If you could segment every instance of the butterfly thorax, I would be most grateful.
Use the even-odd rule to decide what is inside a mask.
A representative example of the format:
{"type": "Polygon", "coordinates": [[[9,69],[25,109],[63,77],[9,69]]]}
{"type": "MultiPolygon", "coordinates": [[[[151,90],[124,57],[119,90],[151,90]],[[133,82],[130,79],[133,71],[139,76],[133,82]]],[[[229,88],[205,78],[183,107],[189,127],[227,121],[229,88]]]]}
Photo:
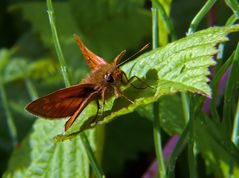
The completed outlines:
{"type": "Polygon", "coordinates": [[[122,80],[123,72],[117,67],[113,64],[106,63],[106,64],[101,65],[99,66],[90,73],[90,75],[81,83],[88,83],[93,84],[96,86],[96,90],[98,90],[100,95],[103,95],[102,98],[106,99],[110,97],[115,94],[118,98],[121,94],[120,86],[122,85],[122,80]]]}

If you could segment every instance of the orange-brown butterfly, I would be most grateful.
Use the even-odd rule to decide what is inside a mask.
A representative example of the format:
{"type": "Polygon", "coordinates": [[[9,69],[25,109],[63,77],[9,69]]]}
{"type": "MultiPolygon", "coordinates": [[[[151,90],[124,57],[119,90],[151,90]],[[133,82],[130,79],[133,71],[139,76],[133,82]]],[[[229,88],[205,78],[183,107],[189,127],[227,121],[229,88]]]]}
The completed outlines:
{"type": "MultiPolygon", "coordinates": [[[[104,107],[104,101],[113,95],[117,97],[121,97],[122,96],[131,102],[133,102],[123,95],[119,86],[129,84],[135,76],[128,79],[123,71],[118,67],[126,61],[120,63],[121,58],[125,54],[125,50],[121,52],[118,56],[116,56],[112,63],[108,63],[102,58],[98,56],[88,49],[76,34],[74,37],[91,71],[88,77],[79,84],[66,88],[61,89],[49,94],[34,101],[28,104],[25,109],[29,112],[35,115],[43,117],[49,119],[55,119],[67,117],[71,116],[70,117],[65,124],[65,132],[69,129],[79,115],[83,110],[91,101],[96,100],[98,108],[97,112],[96,117],[98,116],[99,106],[99,99],[101,99],[104,107]]],[[[139,52],[145,49],[149,45],[145,45],[139,52]]],[[[103,112],[103,106],[102,109],[103,112]]]]}

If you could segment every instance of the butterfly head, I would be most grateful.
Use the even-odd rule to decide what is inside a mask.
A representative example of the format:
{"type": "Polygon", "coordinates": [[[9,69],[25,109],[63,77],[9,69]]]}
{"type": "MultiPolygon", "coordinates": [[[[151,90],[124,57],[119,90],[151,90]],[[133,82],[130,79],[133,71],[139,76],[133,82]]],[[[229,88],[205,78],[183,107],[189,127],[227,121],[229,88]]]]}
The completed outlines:
{"type": "Polygon", "coordinates": [[[118,67],[114,66],[104,74],[104,82],[110,85],[113,85],[121,82],[122,74],[121,68],[120,70],[118,67]]]}

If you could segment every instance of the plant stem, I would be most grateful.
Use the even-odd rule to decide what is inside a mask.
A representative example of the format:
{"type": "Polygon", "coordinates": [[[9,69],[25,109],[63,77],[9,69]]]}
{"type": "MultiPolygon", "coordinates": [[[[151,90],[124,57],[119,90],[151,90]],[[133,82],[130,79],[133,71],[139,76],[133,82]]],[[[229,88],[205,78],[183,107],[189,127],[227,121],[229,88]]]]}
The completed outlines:
{"type": "MultiPolygon", "coordinates": [[[[233,59],[233,63],[232,68],[230,74],[228,78],[227,85],[225,92],[225,95],[226,101],[224,101],[225,105],[226,105],[224,109],[225,116],[223,117],[230,116],[232,113],[230,111],[232,107],[233,106],[227,103],[228,102],[233,103],[233,95],[235,96],[237,92],[234,91],[237,90],[237,86],[239,85],[233,84],[232,84],[233,82],[238,83],[238,80],[235,80],[235,78],[237,71],[237,67],[239,63],[239,43],[238,43],[233,59]]],[[[232,131],[231,141],[235,144],[238,149],[239,147],[239,97],[237,100],[236,112],[235,113],[232,131]]],[[[227,177],[233,177],[233,173],[234,165],[235,165],[233,160],[231,160],[229,170],[229,176],[227,177]]]]}
{"type": "MultiPolygon", "coordinates": [[[[191,128],[190,129],[190,133],[188,147],[188,153],[189,171],[190,177],[197,177],[196,162],[196,153],[194,152],[194,148],[195,144],[193,134],[193,124],[191,128]]],[[[212,7],[215,4],[216,0],[208,0],[205,4],[196,15],[193,19],[190,24],[187,35],[189,35],[195,32],[199,24],[204,17],[212,7]]],[[[184,115],[185,119],[190,121],[196,119],[193,117],[194,118],[190,118],[190,110],[189,105],[187,101],[186,93],[181,93],[181,97],[183,105],[184,111],[184,115]]]]}
{"type": "Polygon", "coordinates": [[[239,4],[237,0],[227,0],[225,1],[227,5],[231,8],[234,14],[238,17],[239,17],[239,4]]]}
{"type": "MultiPolygon", "coordinates": [[[[192,135],[193,133],[192,125],[191,123],[189,130],[189,134],[188,151],[188,157],[189,167],[189,171],[190,177],[192,177],[192,173],[195,172],[191,170],[195,170],[195,168],[192,163],[191,161],[194,161],[195,162],[193,158],[194,158],[193,151],[193,145],[194,143],[192,135]]],[[[191,117],[191,120],[190,117],[190,108],[188,100],[188,96],[187,94],[183,92],[183,93],[179,94],[181,95],[181,99],[182,103],[183,111],[185,123],[188,123],[189,121],[193,122],[191,117]]]]}
{"type": "MultiPolygon", "coordinates": [[[[197,175],[196,164],[197,166],[196,157],[196,153],[194,152],[195,148],[194,150],[195,144],[193,134],[193,127],[188,128],[190,129],[189,132],[190,135],[188,145],[188,155],[189,171],[189,177],[191,178],[195,178],[199,177],[197,175]]],[[[196,118],[191,118],[191,120],[195,119],[196,118]]]]}
{"type": "MultiPolygon", "coordinates": [[[[56,50],[61,68],[61,72],[63,76],[66,87],[70,86],[70,82],[69,77],[65,63],[64,57],[62,52],[57,33],[54,17],[54,11],[51,0],[47,0],[48,13],[49,17],[50,24],[52,32],[53,39],[56,50]]],[[[90,161],[92,167],[97,177],[97,178],[101,178],[104,177],[103,174],[103,172],[101,168],[97,162],[93,152],[92,150],[86,134],[83,132],[82,131],[80,138],[81,138],[85,149],[88,157],[90,161]]]]}
{"type": "Polygon", "coordinates": [[[226,23],[225,26],[229,26],[235,23],[239,18],[239,17],[234,14],[230,16],[230,19],[229,17],[226,23]]]}
{"type": "MultiPolygon", "coordinates": [[[[238,99],[236,113],[234,118],[233,131],[232,136],[232,140],[238,148],[239,146],[239,97],[238,99]]],[[[239,42],[238,44],[235,52],[234,59],[236,61],[238,61],[239,55],[239,42]]],[[[237,63],[238,65],[238,62],[237,63]]]]}
{"type": "Polygon", "coordinates": [[[190,111],[189,106],[188,97],[186,93],[181,93],[181,98],[183,110],[185,123],[187,123],[189,121],[190,115],[190,111]]]}
{"type": "Polygon", "coordinates": [[[220,81],[221,78],[228,68],[229,68],[233,61],[234,51],[232,54],[226,61],[219,69],[219,71],[218,69],[213,77],[213,80],[211,82],[212,94],[212,98],[210,102],[210,105],[212,117],[215,121],[219,121],[220,119],[217,109],[217,104],[216,106],[217,98],[216,94],[218,89],[218,85],[220,81]]]}
{"type": "Polygon", "coordinates": [[[208,0],[205,4],[193,19],[191,23],[188,31],[188,35],[193,33],[195,32],[197,28],[199,23],[200,23],[203,18],[208,12],[214,4],[215,4],[216,0],[208,0]]]}
{"type": "Polygon", "coordinates": [[[158,34],[158,10],[156,8],[152,8],[152,48],[154,49],[158,47],[158,37],[159,39],[158,34]]]}
{"type": "Polygon", "coordinates": [[[236,114],[235,114],[233,127],[232,138],[231,138],[233,143],[238,147],[239,147],[239,99],[238,97],[237,105],[236,114]]]}
{"type": "Polygon", "coordinates": [[[51,0],[47,0],[47,4],[48,10],[47,10],[49,18],[50,25],[52,33],[52,36],[56,50],[59,61],[61,68],[61,72],[63,76],[63,77],[66,87],[69,87],[70,85],[69,75],[67,69],[64,58],[61,48],[57,32],[55,22],[54,11],[51,0]]]}
{"type": "MultiPolygon", "coordinates": [[[[217,107],[216,105],[217,97],[216,95],[218,88],[217,86],[220,80],[223,75],[233,62],[234,52],[233,52],[229,58],[226,61],[219,69],[215,74],[213,77],[213,79],[211,82],[212,94],[212,98],[210,104],[211,111],[212,117],[214,120],[218,121],[220,120],[218,112],[216,108],[217,107]]],[[[225,26],[229,26],[234,24],[238,19],[238,17],[234,14],[230,16],[230,17],[227,21],[225,25],[225,26]]],[[[218,47],[219,51],[217,57],[217,59],[222,59],[223,57],[224,48],[224,44],[223,43],[218,45],[220,46],[218,47]]]]}
{"type": "Polygon", "coordinates": [[[153,3],[155,7],[159,12],[162,18],[166,25],[167,29],[168,30],[170,35],[171,35],[172,41],[175,41],[177,38],[176,32],[174,28],[173,24],[171,20],[168,16],[165,10],[160,2],[156,0],[153,0],[153,3]]]}
{"type": "Polygon", "coordinates": [[[102,170],[97,163],[97,161],[92,150],[90,146],[90,144],[88,140],[87,135],[86,136],[85,132],[84,132],[80,134],[81,140],[83,143],[88,156],[91,163],[91,165],[93,169],[94,170],[95,170],[96,177],[101,178],[105,177],[103,172],[102,170]]]}
{"type": "Polygon", "coordinates": [[[236,96],[237,98],[237,89],[239,80],[237,76],[238,76],[238,68],[237,68],[239,64],[239,43],[238,43],[236,48],[235,53],[233,58],[232,67],[228,76],[228,77],[224,93],[224,97],[223,114],[223,118],[222,122],[224,125],[226,133],[228,133],[232,130],[233,126],[232,120],[230,118],[234,117],[233,116],[233,103],[236,102],[235,99],[236,96]]]}
{"type": "MultiPolygon", "coordinates": [[[[159,114],[159,103],[158,101],[153,104],[154,116],[153,130],[154,136],[154,140],[156,156],[157,157],[158,169],[160,177],[161,178],[166,178],[166,172],[162,147],[161,142],[162,144],[160,131],[159,114]]],[[[158,12],[156,8],[155,9],[153,4],[152,12],[153,30],[152,28],[153,33],[152,40],[153,47],[154,49],[158,47],[158,12]]]]}
{"type": "Polygon", "coordinates": [[[158,165],[158,167],[160,178],[166,178],[166,172],[163,153],[161,142],[162,143],[160,131],[159,114],[159,102],[155,102],[153,106],[154,110],[154,118],[153,127],[154,139],[155,149],[158,165]]]}
{"type": "Polygon", "coordinates": [[[192,120],[189,120],[178,141],[176,144],[174,149],[169,158],[168,165],[168,171],[167,173],[168,177],[172,178],[175,177],[174,174],[174,170],[176,159],[177,161],[178,156],[183,148],[188,138],[189,134],[189,129],[191,128],[192,124],[192,120]]]}

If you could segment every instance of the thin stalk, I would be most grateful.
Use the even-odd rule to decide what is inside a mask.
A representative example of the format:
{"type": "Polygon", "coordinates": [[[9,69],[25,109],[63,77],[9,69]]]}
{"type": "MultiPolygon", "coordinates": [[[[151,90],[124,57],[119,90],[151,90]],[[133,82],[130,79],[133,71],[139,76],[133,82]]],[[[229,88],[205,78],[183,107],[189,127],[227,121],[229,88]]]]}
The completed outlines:
{"type": "Polygon", "coordinates": [[[171,36],[172,41],[175,41],[177,38],[176,32],[172,22],[170,18],[168,16],[165,10],[160,2],[156,0],[153,0],[153,3],[155,7],[159,12],[162,18],[166,25],[167,29],[169,32],[169,33],[171,36]]]}
{"type": "Polygon", "coordinates": [[[61,48],[55,23],[54,10],[52,5],[52,1],[51,0],[47,0],[47,5],[48,11],[47,9],[50,25],[52,33],[52,36],[56,50],[59,61],[61,68],[61,73],[62,73],[66,88],[67,87],[71,86],[70,85],[69,75],[67,69],[63,54],[61,48]]]}
{"type": "Polygon", "coordinates": [[[225,25],[228,26],[232,25],[232,24],[236,23],[236,22],[239,18],[239,17],[234,14],[230,16],[230,19],[229,17],[225,25]]]}
{"type": "MultiPolygon", "coordinates": [[[[235,144],[238,149],[239,147],[239,97],[238,99],[237,104],[236,115],[235,113],[233,128],[232,135],[231,139],[234,144],[235,144]]],[[[234,178],[233,171],[234,167],[234,163],[233,160],[230,160],[229,168],[228,173],[228,178],[234,178]]]]}
{"type": "Polygon", "coordinates": [[[91,163],[91,165],[93,169],[94,170],[95,170],[96,177],[100,178],[104,178],[105,177],[103,172],[101,168],[99,166],[92,150],[90,146],[90,144],[88,140],[87,135],[86,136],[85,132],[84,132],[80,134],[81,140],[83,143],[88,156],[91,163]]]}
{"type": "MultiPolygon", "coordinates": [[[[231,56],[226,61],[219,69],[213,77],[213,79],[211,83],[212,92],[212,96],[213,95],[210,103],[211,113],[213,117],[212,118],[218,121],[220,120],[219,115],[217,111],[216,105],[216,101],[217,97],[215,96],[214,96],[217,92],[217,85],[219,81],[223,75],[230,66],[232,64],[234,55],[235,53],[233,52],[231,56]]],[[[234,24],[238,19],[238,17],[234,14],[230,16],[230,17],[227,21],[225,25],[225,26],[229,26],[234,24]]],[[[219,51],[217,57],[217,59],[222,59],[223,57],[224,49],[224,45],[223,43],[218,45],[220,46],[218,47],[219,51]]]]}
{"type": "Polygon", "coordinates": [[[156,8],[152,8],[152,48],[154,49],[158,47],[158,38],[159,40],[158,33],[158,10],[156,8]]]}
{"type": "MultiPolygon", "coordinates": [[[[160,178],[166,178],[166,171],[165,166],[163,153],[162,146],[161,136],[160,132],[159,113],[159,102],[155,102],[153,105],[154,115],[153,130],[154,138],[155,150],[157,159],[159,175],[160,175],[160,178]]],[[[155,9],[153,4],[152,12],[152,16],[153,26],[152,32],[153,34],[152,39],[153,49],[157,48],[158,46],[158,12],[156,8],[155,9]]]]}
{"type": "Polygon", "coordinates": [[[233,61],[233,59],[235,52],[232,53],[232,54],[226,61],[219,69],[215,74],[213,77],[213,79],[211,83],[212,93],[212,98],[210,104],[211,111],[212,117],[214,120],[219,121],[220,119],[217,109],[217,105],[216,104],[217,98],[216,96],[218,88],[217,86],[221,78],[228,68],[229,68],[233,61]]]}
{"type": "Polygon", "coordinates": [[[167,178],[166,171],[164,160],[162,145],[161,143],[162,143],[160,131],[159,114],[159,102],[155,102],[153,106],[154,110],[154,118],[153,127],[154,139],[155,149],[158,165],[158,167],[160,178],[167,178]]]}
{"type": "Polygon", "coordinates": [[[196,158],[196,154],[194,150],[195,144],[194,139],[192,135],[193,135],[193,127],[191,127],[189,133],[190,131],[190,135],[188,145],[188,155],[189,171],[189,177],[191,178],[195,178],[199,177],[197,175],[197,171],[196,166],[197,168],[196,164],[197,166],[196,158]]]}
{"type": "Polygon", "coordinates": [[[10,111],[9,106],[8,100],[5,88],[3,82],[0,82],[0,87],[2,102],[6,115],[6,120],[10,135],[10,136],[12,140],[12,144],[14,148],[16,146],[18,142],[17,137],[17,132],[16,127],[14,123],[12,115],[10,111]]]}
{"type": "Polygon", "coordinates": [[[188,34],[191,34],[195,32],[199,24],[203,18],[208,12],[211,8],[216,2],[216,0],[208,0],[205,4],[193,19],[190,25],[188,32],[188,34]]]}
{"type": "MultiPolygon", "coordinates": [[[[193,128],[190,128],[190,132],[188,147],[188,153],[189,171],[190,177],[195,178],[193,177],[197,177],[197,168],[196,170],[197,165],[196,158],[196,154],[194,151],[195,144],[193,134],[193,128]]],[[[205,4],[196,15],[193,19],[188,30],[187,36],[195,32],[198,26],[201,21],[216,2],[216,0],[208,0],[205,4]]],[[[184,111],[184,117],[187,118],[189,119],[187,120],[192,120],[195,118],[189,118],[192,117],[188,114],[190,113],[189,104],[187,104],[187,98],[185,93],[182,93],[181,95],[184,111]]]]}
{"type": "Polygon", "coordinates": [[[173,151],[170,156],[168,162],[168,168],[167,173],[168,177],[173,178],[175,177],[174,173],[175,163],[177,159],[179,154],[180,154],[183,149],[183,146],[184,148],[186,142],[187,142],[189,135],[189,130],[192,126],[192,120],[189,120],[189,121],[186,126],[181,135],[173,150],[173,151]]]}
{"type": "Polygon", "coordinates": [[[226,2],[228,6],[232,9],[233,13],[238,17],[239,17],[239,4],[237,0],[227,0],[224,2],[226,2]]]}
{"type": "MultiPolygon", "coordinates": [[[[213,79],[211,83],[212,92],[212,96],[213,95],[211,100],[210,105],[211,110],[212,118],[218,121],[219,121],[220,118],[216,107],[216,101],[217,97],[216,96],[218,87],[217,86],[221,78],[228,68],[229,68],[233,61],[233,59],[235,52],[233,52],[229,58],[226,61],[219,69],[213,77],[213,79]]],[[[225,26],[229,26],[234,24],[238,19],[238,18],[234,13],[227,21],[225,25],[225,26]]],[[[217,59],[222,59],[223,57],[224,49],[224,45],[223,43],[218,45],[220,46],[218,47],[219,51],[217,57],[217,59]]]]}
{"type": "Polygon", "coordinates": [[[187,94],[185,93],[181,93],[181,98],[183,110],[184,118],[186,124],[189,120],[190,116],[190,114],[189,103],[187,94]]]}
{"type": "MultiPolygon", "coordinates": [[[[164,163],[162,159],[157,158],[158,162],[162,162],[162,166],[160,166],[159,167],[160,173],[160,177],[174,177],[174,168],[176,160],[178,156],[183,148],[184,144],[186,141],[188,134],[188,127],[186,127],[185,130],[176,145],[171,155],[170,156],[168,164],[168,172],[166,172],[164,163]],[[163,171],[161,175],[161,173],[162,167],[163,166],[164,173],[163,171]]],[[[153,0],[153,7],[156,7],[159,11],[162,17],[171,36],[171,40],[174,41],[177,39],[176,31],[175,30],[171,20],[170,19],[167,15],[163,7],[160,3],[159,1],[153,0]]],[[[154,125],[154,142],[157,143],[155,142],[161,143],[160,130],[159,123],[155,122],[156,121],[160,122],[159,121],[159,118],[157,119],[155,114],[158,114],[158,103],[154,103],[154,112],[155,118],[154,125]]],[[[157,26],[158,28],[157,19],[157,12],[152,11],[153,13],[153,48],[156,48],[158,43],[158,39],[157,26]]],[[[181,96],[184,112],[186,123],[188,123],[189,117],[189,107],[186,93],[182,93],[181,96]]],[[[160,145],[156,145],[155,143],[156,154],[158,158],[162,153],[160,153],[160,149],[163,147],[160,145]]]]}
{"type": "MultiPolygon", "coordinates": [[[[233,129],[232,136],[232,140],[238,148],[239,146],[239,97],[238,99],[236,113],[234,119],[233,129]]],[[[237,60],[238,61],[239,56],[239,43],[238,43],[235,53],[234,60],[237,60]]],[[[238,63],[237,61],[237,65],[238,63]]]]}
{"type": "MultiPolygon", "coordinates": [[[[53,39],[57,54],[61,68],[61,72],[63,76],[66,87],[70,86],[70,82],[69,77],[66,66],[64,58],[59,41],[56,28],[54,15],[54,11],[51,0],[47,0],[48,13],[53,39]]],[[[85,149],[88,157],[90,161],[92,167],[97,177],[97,178],[101,178],[104,177],[103,174],[103,172],[101,168],[97,162],[93,152],[92,150],[86,134],[83,132],[82,131],[80,138],[81,138],[85,149]]]]}
{"type": "Polygon", "coordinates": [[[189,171],[189,177],[193,178],[197,178],[198,177],[197,175],[197,171],[196,166],[197,168],[197,163],[195,157],[194,148],[195,144],[193,139],[189,139],[188,146],[188,159],[189,165],[188,163],[189,171]]]}
{"type": "MultiPolygon", "coordinates": [[[[233,60],[233,64],[229,77],[228,76],[227,86],[225,90],[225,102],[224,100],[225,105],[223,109],[224,109],[224,114],[223,112],[224,117],[222,118],[228,117],[228,118],[232,115],[232,111],[230,111],[232,107],[231,103],[233,103],[233,93],[235,97],[235,91],[238,85],[234,84],[239,82],[237,81],[239,80],[235,80],[235,75],[236,77],[237,70],[236,66],[238,66],[239,62],[239,42],[236,49],[233,60]],[[233,83],[234,82],[236,83],[233,83]]],[[[231,139],[234,144],[235,144],[238,149],[239,147],[239,97],[237,100],[237,105],[232,128],[232,134],[231,139]]],[[[232,160],[231,159],[229,171],[229,176],[227,177],[233,177],[234,161],[232,160]]],[[[225,120],[224,123],[226,122],[226,119],[223,120],[225,120]]]]}
{"type": "Polygon", "coordinates": [[[234,144],[238,147],[239,147],[239,97],[237,103],[236,113],[234,117],[234,119],[233,130],[231,139],[234,144]]]}
{"type": "MultiPolygon", "coordinates": [[[[231,139],[234,144],[235,144],[238,149],[239,147],[239,97],[238,99],[237,104],[236,115],[235,113],[233,128],[232,135],[231,139]]],[[[231,178],[231,177],[233,178],[233,170],[234,166],[233,161],[230,162],[229,177],[231,178]]]]}
{"type": "Polygon", "coordinates": [[[237,76],[238,72],[237,66],[239,65],[239,43],[238,43],[236,48],[235,53],[233,58],[232,67],[229,74],[226,85],[224,93],[224,97],[223,114],[223,118],[222,122],[224,125],[226,133],[229,133],[231,129],[232,131],[233,124],[230,118],[234,117],[232,111],[233,113],[232,107],[233,109],[233,104],[235,101],[236,94],[238,81],[239,81],[237,76]]]}
{"type": "MultiPolygon", "coordinates": [[[[168,166],[167,173],[168,177],[173,178],[175,177],[174,171],[175,165],[175,163],[179,155],[183,149],[186,144],[186,143],[190,138],[192,142],[193,141],[190,136],[192,135],[193,128],[192,130],[194,119],[189,119],[178,141],[175,146],[175,147],[170,156],[168,160],[168,166]]],[[[199,107],[201,102],[200,100],[197,105],[195,107],[196,109],[194,110],[198,110],[199,107]]],[[[193,150],[192,148],[191,150],[193,150]]],[[[189,155],[189,152],[188,153],[189,155]]]]}

